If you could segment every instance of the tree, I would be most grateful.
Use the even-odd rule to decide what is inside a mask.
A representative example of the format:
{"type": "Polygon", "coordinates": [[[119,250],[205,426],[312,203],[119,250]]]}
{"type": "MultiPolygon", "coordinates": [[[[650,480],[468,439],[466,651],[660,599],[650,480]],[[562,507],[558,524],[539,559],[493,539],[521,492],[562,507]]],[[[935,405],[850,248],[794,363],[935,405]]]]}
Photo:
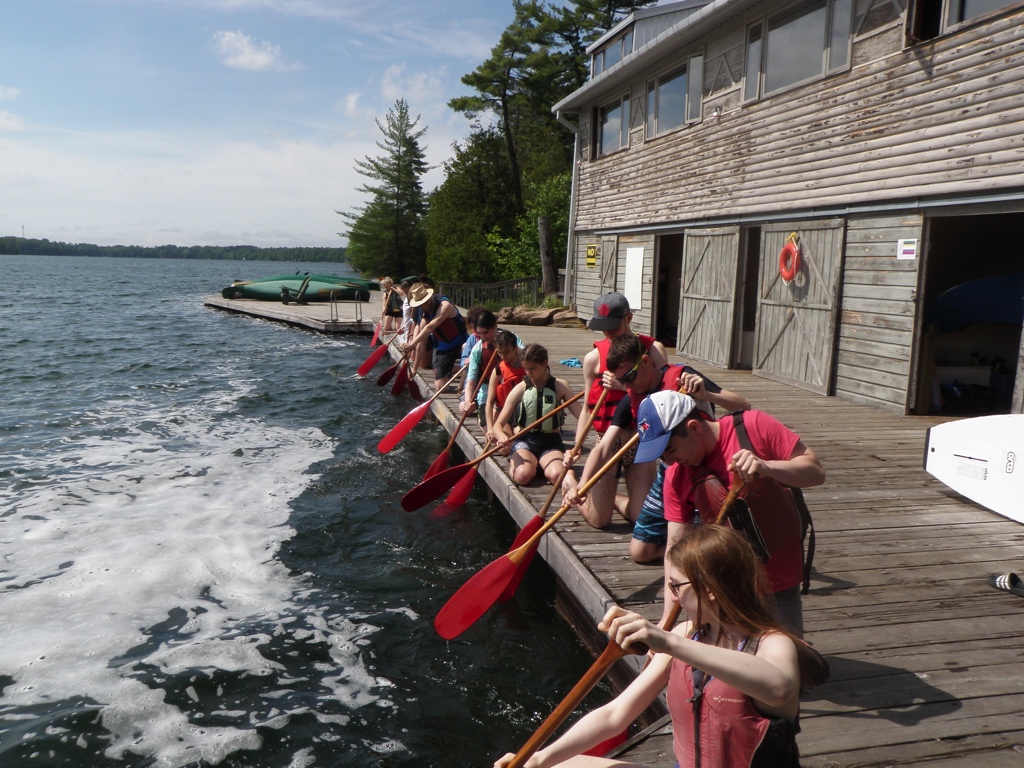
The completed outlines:
{"type": "Polygon", "coordinates": [[[426,236],[424,224],[427,206],[420,179],[429,169],[419,142],[427,129],[416,130],[420,118],[411,119],[407,102],[400,98],[389,111],[383,124],[379,119],[375,121],[385,139],[376,145],[385,152],[381,156],[356,162],[356,171],[377,183],[363,185],[359,191],[371,195],[370,202],[352,212],[336,212],[349,222],[347,253],[348,262],[358,270],[380,275],[387,274],[399,277],[423,271],[426,265],[426,236]]]}
{"type": "Polygon", "coordinates": [[[487,237],[493,230],[509,237],[516,231],[516,216],[508,202],[512,198],[511,177],[502,137],[495,129],[477,129],[461,144],[453,144],[454,158],[444,164],[445,180],[430,196],[429,212],[426,220],[427,238],[427,271],[437,280],[460,282],[492,282],[498,280],[495,264],[488,251],[487,237]]]}

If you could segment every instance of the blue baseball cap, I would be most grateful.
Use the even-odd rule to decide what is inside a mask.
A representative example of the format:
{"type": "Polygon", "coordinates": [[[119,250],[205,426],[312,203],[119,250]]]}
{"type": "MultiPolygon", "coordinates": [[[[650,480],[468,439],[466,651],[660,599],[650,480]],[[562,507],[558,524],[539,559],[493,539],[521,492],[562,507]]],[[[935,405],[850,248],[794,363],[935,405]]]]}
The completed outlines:
{"type": "Polygon", "coordinates": [[[634,463],[644,463],[656,460],[662,456],[671,437],[672,430],[686,419],[696,408],[696,402],[689,395],[669,390],[653,393],[643,400],[638,410],[637,425],[640,440],[634,463]]]}

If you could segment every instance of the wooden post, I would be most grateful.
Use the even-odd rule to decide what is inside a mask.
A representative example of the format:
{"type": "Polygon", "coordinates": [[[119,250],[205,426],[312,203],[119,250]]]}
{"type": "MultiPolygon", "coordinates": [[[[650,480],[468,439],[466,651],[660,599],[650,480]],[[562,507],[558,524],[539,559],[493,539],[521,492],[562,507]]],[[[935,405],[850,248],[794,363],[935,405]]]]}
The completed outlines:
{"type": "Polygon", "coordinates": [[[544,215],[537,218],[538,226],[539,245],[541,266],[541,291],[546,296],[557,294],[557,269],[555,265],[551,244],[551,236],[550,219],[544,215]]]}
{"type": "Polygon", "coordinates": [[[1010,413],[1024,413],[1024,328],[1022,328],[1022,333],[1019,348],[1016,373],[1011,407],[1010,413]]]}

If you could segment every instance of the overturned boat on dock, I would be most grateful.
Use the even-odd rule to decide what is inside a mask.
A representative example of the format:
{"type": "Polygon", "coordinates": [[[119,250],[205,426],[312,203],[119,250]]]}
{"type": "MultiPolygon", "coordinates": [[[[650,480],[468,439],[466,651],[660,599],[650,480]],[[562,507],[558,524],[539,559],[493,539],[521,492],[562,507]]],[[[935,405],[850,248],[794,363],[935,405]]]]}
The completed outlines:
{"type": "Polygon", "coordinates": [[[221,291],[222,297],[228,299],[249,299],[301,304],[311,301],[370,301],[370,290],[379,290],[379,283],[361,278],[313,274],[280,275],[253,280],[237,280],[221,291]]]}

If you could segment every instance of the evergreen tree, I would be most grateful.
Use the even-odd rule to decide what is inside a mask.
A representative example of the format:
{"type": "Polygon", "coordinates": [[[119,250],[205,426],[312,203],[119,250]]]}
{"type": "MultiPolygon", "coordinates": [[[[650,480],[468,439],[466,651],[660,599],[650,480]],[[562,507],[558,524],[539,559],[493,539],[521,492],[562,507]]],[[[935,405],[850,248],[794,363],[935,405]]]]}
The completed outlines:
{"type": "Polygon", "coordinates": [[[496,130],[476,128],[462,145],[453,144],[454,158],[444,164],[445,180],[430,196],[430,209],[426,220],[427,236],[427,270],[435,279],[458,282],[492,282],[502,279],[494,261],[489,255],[488,236],[493,232],[508,237],[516,231],[515,211],[508,203],[512,196],[510,183],[511,175],[502,137],[496,130]]]}
{"type": "Polygon", "coordinates": [[[347,255],[348,262],[359,271],[380,275],[387,274],[399,277],[423,271],[426,265],[426,235],[424,223],[427,207],[420,180],[429,168],[419,142],[427,129],[416,130],[420,118],[411,119],[407,102],[400,98],[389,111],[383,123],[375,121],[385,139],[376,145],[385,152],[381,156],[356,162],[356,171],[376,183],[364,184],[359,191],[371,195],[371,201],[354,212],[337,212],[349,222],[347,255]]]}

